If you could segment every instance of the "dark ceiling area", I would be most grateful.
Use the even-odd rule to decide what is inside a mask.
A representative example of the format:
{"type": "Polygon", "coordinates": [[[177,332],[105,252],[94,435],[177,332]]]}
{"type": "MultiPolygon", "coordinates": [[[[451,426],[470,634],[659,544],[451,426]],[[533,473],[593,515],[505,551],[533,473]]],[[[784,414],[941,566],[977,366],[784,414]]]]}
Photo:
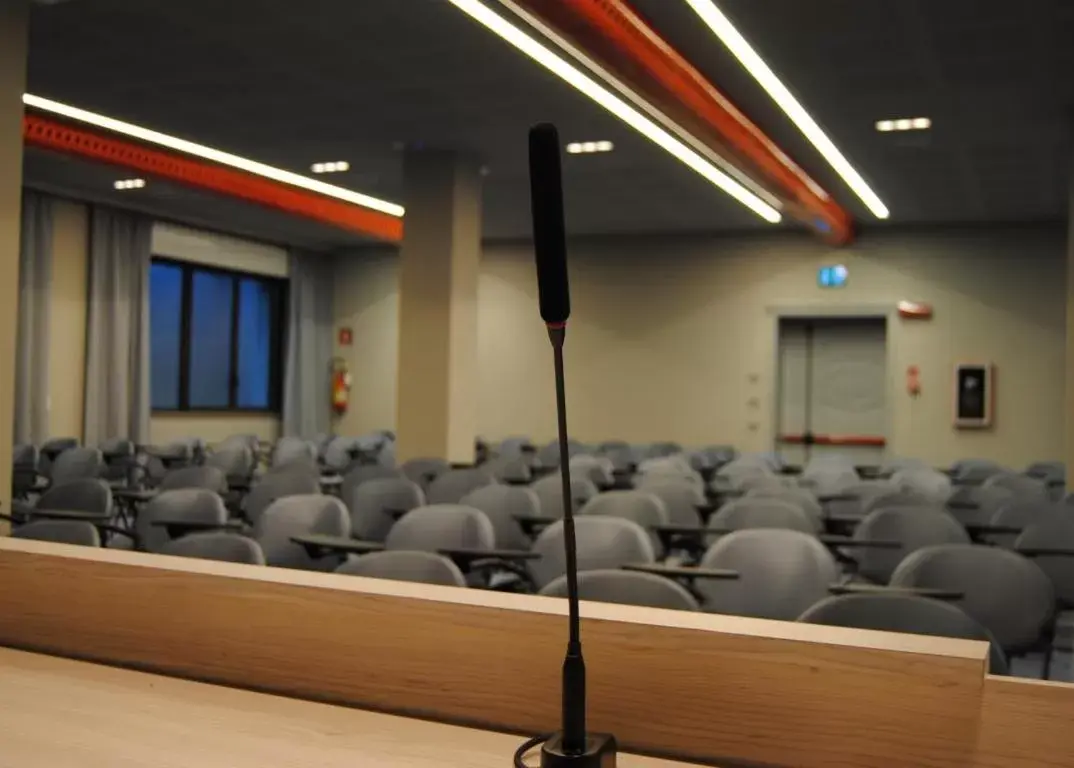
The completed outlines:
{"type": "MultiPolygon", "coordinates": [[[[327,177],[330,182],[402,203],[402,146],[420,144],[468,151],[487,167],[484,233],[487,238],[522,238],[530,233],[525,130],[538,120],[556,121],[565,140],[613,140],[615,153],[565,158],[569,228],[577,234],[731,231],[768,227],[740,205],[456,10],[445,0],[309,0],[299,5],[281,0],[80,0],[34,7],[28,91],[300,172],[319,161],[348,160],[352,171],[327,177]]],[[[905,0],[895,3],[832,0],[721,0],[721,6],[892,209],[890,224],[1037,221],[1066,219],[1074,77],[1074,1],[905,0]],[[931,116],[932,132],[882,135],[873,129],[877,118],[931,116]]],[[[140,207],[161,216],[306,247],[335,248],[359,242],[344,231],[153,180],[145,189],[117,194],[110,186],[123,172],[31,151],[26,162],[26,183],[75,196],[140,207]]],[[[877,223],[682,0],[631,0],[639,12],[867,227],[877,223]]]]}

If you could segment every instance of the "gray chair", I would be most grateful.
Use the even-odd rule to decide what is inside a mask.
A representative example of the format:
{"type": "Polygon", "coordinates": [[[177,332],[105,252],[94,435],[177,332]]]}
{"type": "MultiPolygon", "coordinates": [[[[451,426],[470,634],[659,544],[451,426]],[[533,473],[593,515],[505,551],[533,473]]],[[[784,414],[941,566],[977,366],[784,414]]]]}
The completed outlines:
{"type": "Polygon", "coordinates": [[[799,485],[811,490],[819,496],[842,494],[849,488],[859,483],[860,479],[853,466],[834,461],[818,463],[807,467],[799,478],[799,485]]]}
{"type": "Polygon", "coordinates": [[[1049,489],[1043,481],[1024,474],[1012,472],[1002,472],[988,477],[982,484],[982,488],[1001,488],[1009,491],[1015,498],[1045,500],[1049,500],[1049,489]]]}
{"type": "Polygon", "coordinates": [[[749,490],[746,494],[745,499],[761,498],[781,500],[796,506],[809,515],[815,522],[819,529],[823,527],[824,513],[823,507],[812,492],[804,488],[776,486],[766,486],[749,490]]]}
{"type": "Polygon", "coordinates": [[[527,517],[540,517],[540,502],[535,492],[530,488],[502,485],[488,485],[468,493],[459,503],[480,510],[486,514],[494,529],[497,548],[522,550],[530,547],[531,541],[515,518],[516,516],[527,517]]]}
{"type": "Polygon", "coordinates": [[[42,494],[34,505],[13,504],[13,511],[18,512],[27,511],[32,515],[33,510],[73,511],[90,513],[110,518],[113,510],[113,499],[111,490],[106,483],[99,479],[83,478],[52,486],[42,494]]]}
{"type": "Polygon", "coordinates": [[[877,509],[885,507],[931,507],[937,504],[932,497],[917,490],[900,487],[895,488],[881,493],[870,494],[863,502],[861,506],[862,514],[866,516],[877,509]]]}
{"type": "Polygon", "coordinates": [[[683,448],[679,443],[670,441],[659,441],[650,444],[646,450],[645,457],[650,459],[668,457],[683,453],[683,448]]]}
{"type": "Polygon", "coordinates": [[[467,468],[463,469],[452,469],[438,475],[427,487],[427,500],[429,504],[458,504],[462,498],[472,491],[495,482],[491,474],[480,468],[467,468]]]}
{"type": "Polygon", "coordinates": [[[136,447],[132,440],[117,438],[103,441],[98,445],[104,465],[100,476],[109,483],[125,485],[134,479],[133,474],[137,466],[136,447]]]}
{"type": "Polygon", "coordinates": [[[579,516],[609,516],[633,521],[646,530],[651,540],[655,557],[659,560],[665,556],[664,546],[658,534],[653,531],[653,527],[669,525],[668,514],[660,498],[643,490],[607,491],[591,499],[579,512],[579,516]]]}
{"type": "Polygon", "coordinates": [[[644,467],[639,469],[639,473],[635,477],[633,483],[635,487],[642,487],[654,484],[661,484],[669,481],[690,486],[696,489],[700,492],[704,492],[705,482],[701,475],[691,467],[685,459],[680,463],[671,459],[659,459],[646,462],[644,467]]]}
{"type": "Polygon", "coordinates": [[[759,528],[789,529],[815,535],[820,531],[817,521],[799,507],[789,502],[776,498],[754,497],[745,497],[725,505],[709,518],[708,528],[727,529],[734,531],[759,528]]]}
{"type": "Polygon", "coordinates": [[[40,445],[40,457],[39,470],[43,477],[51,478],[51,472],[52,466],[60,454],[68,450],[78,447],[79,443],[78,439],[71,437],[60,437],[48,439],[40,445]]]}
{"type": "Polygon", "coordinates": [[[203,468],[211,468],[219,470],[224,474],[226,485],[245,485],[249,483],[257,466],[255,455],[247,444],[239,443],[219,446],[206,457],[203,468]]]}
{"type": "MultiPolygon", "coordinates": [[[[1068,511],[1064,514],[1051,515],[1032,524],[1024,530],[1014,543],[1014,550],[1067,550],[1074,551],[1074,513],[1068,511]]],[[[1051,580],[1058,600],[1062,609],[1067,610],[1074,609],[1074,556],[1034,556],[1030,558],[1051,580]]]]}
{"type": "Polygon", "coordinates": [[[774,474],[770,467],[764,464],[739,458],[719,469],[709,484],[710,489],[717,493],[731,491],[742,491],[765,484],[774,484],[785,485],[784,479],[774,474]]]}
{"type": "MultiPolygon", "coordinates": [[[[1039,499],[1024,499],[1010,501],[1000,506],[990,521],[990,525],[1026,530],[1038,524],[1068,517],[1074,518],[1063,505],[1049,500],[1039,499]]],[[[989,533],[987,537],[988,543],[1010,549],[1015,548],[1020,535],[1016,533],[989,533]]]]}
{"type": "Polygon", "coordinates": [[[164,492],[185,489],[204,489],[220,495],[227,493],[229,487],[227,477],[222,469],[212,466],[189,466],[170,471],[160,480],[159,491],[164,492]]]}
{"type": "Polygon", "coordinates": [[[208,560],[254,565],[266,565],[265,556],[258,542],[241,534],[222,532],[204,532],[191,534],[169,541],[160,548],[159,554],[208,560]]]}
{"type": "Polygon", "coordinates": [[[351,467],[343,476],[343,482],[341,488],[341,494],[346,498],[348,493],[353,489],[366,482],[381,479],[407,479],[402,470],[395,467],[384,466],[377,464],[365,464],[351,467]]]}
{"type": "Polygon", "coordinates": [[[1066,483],[1066,471],[1064,462],[1054,461],[1043,461],[1030,464],[1025,471],[1025,474],[1045,483],[1049,490],[1049,497],[1056,500],[1061,499],[1064,495],[1066,483]]]}
{"type": "Polygon", "coordinates": [[[497,546],[494,529],[486,514],[478,509],[457,504],[435,504],[417,508],[404,515],[392,528],[385,541],[385,549],[390,550],[413,550],[431,552],[447,549],[490,550],[497,546]]]}
{"type": "Polygon", "coordinates": [[[895,569],[890,582],[895,587],[952,589],[962,592],[964,597],[954,603],[990,631],[1002,648],[1010,654],[1035,649],[1049,631],[1055,608],[1055,592],[1051,581],[1036,564],[1016,553],[994,547],[958,544],[922,548],[908,557],[895,569]]]}
{"type": "Polygon", "coordinates": [[[870,595],[854,594],[826,598],[815,604],[799,617],[798,621],[815,624],[921,635],[987,641],[990,647],[989,670],[992,674],[1005,675],[1009,671],[1005,655],[988,630],[958,607],[942,601],[913,595],[887,594],[870,595]]]}
{"type": "Polygon", "coordinates": [[[992,476],[1006,471],[1002,466],[992,460],[984,459],[964,459],[956,462],[951,466],[950,471],[952,480],[955,484],[966,485],[979,485],[992,476]]]}
{"type": "Polygon", "coordinates": [[[291,537],[305,535],[323,535],[347,538],[350,534],[350,523],[346,508],[337,497],[310,494],[306,495],[291,495],[275,500],[258,517],[253,527],[253,537],[262,549],[267,565],[308,570],[334,570],[342,561],[337,557],[316,558],[307,553],[305,548],[291,541],[291,537]]]}
{"type": "MultiPolygon", "coordinates": [[[[586,516],[575,519],[578,570],[582,571],[616,569],[629,564],[645,564],[655,562],[655,555],[649,533],[636,523],[622,518],[599,516],[586,516]]],[[[566,572],[563,521],[557,521],[538,536],[531,549],[542,557],[527,564],[535,587],[541,589],[566,572]]]]}
{"type": "Polygon", "coordinates": [[[220,496],[215,492],[202,488],[190,487],[163,491],[142,507],[135,520],[135,530],[139,547],[146,552],[158,552],[173,539],[166,528],[153,524],[162,519],[186,522],[222,525],[228,520],[228,513],[220,496]]]}
{"type": "Polygon", "coordinates": [[[813,536],[797,530],[756,528],[749,530],[740,530],[722,537],[707,550],[700,563],[703,568],[735,570],[739,575],[738,580],[697,579],[694,588],[702,599],[702,609],[709,612],[791,621],[797,618],[809,607],[829,595],[829,586],[839,579],[839,568],[830,552],[813,536]]]}
{"type": "Polygon", "coordinates": [[[957,487],[947,502],[947,508],[962,525],[988,524],[1000,508],[1016,498],[1009,489],[997,486],[969,485],[957,487]]]}
{"type": "Polygon", "coordinates": [[[62,520],[37,520],[14,528],[11,534],[12,538],[34,540],[65,544],[95,547],[101,547],[100,534],[95,526],[89,522],[62,520]]]}
{"type": "Polygon", "coordinates": [[[532,479],[533,474],[530,460],[527,455],[517,454],[511,455],[500,455],[482,464],[480,468],[491,475],[496,482],[512,484],[528,484],[532,479]]]}
{"type": "Polygon", "coordinates": [[[608,488],[614,485],[614,465],[608,457],[585,454],[580,454],[570,458],[570,468],[572,477],[585,477],[595,484],[598,489],[608,488]]]}
{"type": "Polygon", "coordinates": [[[532,454],[536,452],[536,448],[530,438],[526,436],[512,436],[502,439],[498,447],[498,455],[505,457],[517,457],[524,454],[532,454]]]}
{"type": "Polygon", "coordinates": [[[347,575],[449,586],[466,587],[466,579],[460,570],[451,560],[431,552],[404,550],[372,553],[348,560],[338,567],[335,572],[347,575]]]}
{"type": "MultiPolygon", "coordinates": [[[[559,472],[537,480],[531,487],[537,495],[540,502],[540,514],[545,517],[559,519],[564,516],[561,479],[559,472]]],[[[571,477],[571,494],[575,513],[579,510],[592,498],[599,494],[599,490],[589,479],[571,477]]]]}
{"type": "Polygon", "coordinates": [[[895,570],[905,557],[924,547],[946,544],[970,544],[970,538],[963,526],[951,515],[939,508],[914,506],[882,507],[871,512],[853,531],[854,541],[892,541],[900,543],[899,549],[861,548],[848,548],[847,555],[857,562],[857,574],[877,584],[887,584],[895,570]]]}
{"type": "Polygon", "coordinates": [[[640,457],[633,447],[624,441],[605,441],[597,446],[597,455],[604,457],[610,461],[614,472],[625,473],[633,471],[640,461],[640,457]]]}
{"type": "Polygon", "coordinates": [[[450,463],[443,459],[437,458],[415,458],[404,462],[400,468],[405,477],[425,488],[440,475],[451,469],[450,463]]]}
{"type": "Polygon", "coordinates": [[[893,474],[890,481],[902,490],[919,495],[926,499],[931,503],[944,503],[951,497],[953,489],[950,477],[929,467],[924,468],[905,468],[893,474]]]}
{"type": "Polygon", "coordinates": [[[283,471],[264,475],[251,489],[242,502],[243,515],[248,522],[255,525],[265,510],[275,502],[286,497],[319,494],[320,486],[318,478],[302,471],[283,471]]]}
{"type": "Polygon", "coordinates": [[[839,497],[828,500],[823,503],[824,512],[826,516],[841,518],[863,518],[867,515],[873,499],[892,493],[898,492],[898,488],[892,483],[884,480],[877,481],[862,481],[847,487],[839,497]]]}
{"type": "Polygon", "coordinates": [[[50,479],[52,485],[60,485],[74,480],[99,478],[103,475],[105,467],[100,450],[95,448],[75,447],[61,452],[51,464],[50,479]]]}
{"type": "MultiPolygon", "coordinates": [[[[699,603],[686,589],[674,581],[651,574],[618,570],[589,570],[579,574],[578,583],[579,599],[584,600],[678,610],[694,611],[699,610],[699,603]]],[[[563,598],[567,597],[567,579],[565,575],[557,578],[540,590],[539,595],[563,598]]]]}
{"type": "MultiPolygon", "coordinates": [[[[537,455],[537,459],[541,466],[549,468],[558,468],[560,464],[560,460],[559,445],[558,441],[554,440],[538,449],[537,455]]],[[[590,452],[590,447],[585,444],[573,439],[568,439],[568,457],[572,458],[577,455],[590,452]]]]}
{"type": "Polygon", "coordinates": [[[668,523],[672,525],[691,527],[701,527],[702,520],[697,507],[705,505],[707,501],[702,489],[688,482],[684,483],[670,477],[649,476],[649,480],[638,489],[658,498],[663,504],[667,514],[668,523]]]}
{"type": "Polygon", "coordinates": [[[361,452],[361,446],[358,438],[337,436],[329,439],[322,450],[321,455],[322,462],[327,469],[340,473],[345,472],[356,460],[361,452]]]}
{"type": "Polygon", "coordinates": [[[29,444],[14,445],[13,454],[12,494],[14,498],[22,498],[33,491],[38,481],[38,475],[40,455],[36,446],[29,444]]]}
{"type": "Polygon", "coordinates": [[[306,440],[294,437],[283,437],[278,440],[273,450],[271,465],[275,466],[286,465],[294,463],[303,463],[317,466],[317,449],[314,444],[306,440]]]}
{"type": "Polygon", "coordinates": [[[401,476],[375,479],[356,485],[348,484],[349,472],[344,481],[341,496],[350,513],[352,537],[366,541],[383,542],[396,521],[393,511],[408,512],[427,503],[421,486],[401,476]]]}

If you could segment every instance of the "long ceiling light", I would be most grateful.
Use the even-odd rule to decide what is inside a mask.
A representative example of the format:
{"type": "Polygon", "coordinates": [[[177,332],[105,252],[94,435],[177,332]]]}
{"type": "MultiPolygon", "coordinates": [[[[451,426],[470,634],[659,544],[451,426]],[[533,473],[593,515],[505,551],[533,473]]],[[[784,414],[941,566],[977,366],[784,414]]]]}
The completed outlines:
{"type": "Polygon", "coordinates": [[[189,141],[30,94],[24,94],[23,101],[26,106],[125,135],[143,142],[154,144],[270,179],[397,217],[402,217],[406,211],[403,206],[320,181],[189,141]]]}
{"type": "Polygon", "coordinates": [[[659,146],[769,223],[779,223],[782,217],[779,211],[708,161],[673,135],[521,29],[495,13],[478,0],[449,0],[454,6],[553,73],[659,146]]]}
{"type": "Polygon", "coordinates": [[[889,210],[879,197],[766,63],[711,0],[685,0],[703,21],[777,104],[828,162],[836,172],[878,219],[889,218],[889,210]]]}

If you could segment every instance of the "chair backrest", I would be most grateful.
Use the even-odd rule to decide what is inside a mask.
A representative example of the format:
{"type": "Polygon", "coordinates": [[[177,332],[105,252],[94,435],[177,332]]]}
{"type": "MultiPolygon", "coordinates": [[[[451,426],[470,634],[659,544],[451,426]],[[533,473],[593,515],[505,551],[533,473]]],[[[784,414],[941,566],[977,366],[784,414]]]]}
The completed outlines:
{"type": "Polygon", "coordinates": [[[700,566],[707,568],[736,570],[740,578],[732,580],[698,579],[694,587],[702,598],[703,611],[793,621],[810,606],[829,595],[829,586],[839,578],[839,568],[830,552],[814,536],[796,530],[758,529],[740,530],[720,538],[706,551],[700,566]]]}
{"type": "Polygon", "coordinates": [[[140,548],[150,552],[158,552],[172,539],[164,527],[153,525],[155,521],[165,518],[173,520],[222,524],[227,520],[228,514],[221,497],[211,490],[191,487],[173,490],[162,491],[141,509],[135,520],[135,530],[140,548]]]}
{"type": "Polygon", "coordinates": [[[605,488],[614,484],[613,463],[608,457],[588,454],[574,455],[570,460],[570,467],[572,476],[584,477],[590,480],[599,488],[605,488]]]}
{"type": "Polygon", "coordinates": [[[767,498],[781,500],[798,507],[812,518],[818,527],[823,527],[824,510],[814,494],[805,488],[774,486],[770,485],[752,489],[746,492],[746,498],[767,498]]]}
{"type": "Polygon", "coordinates": [[[497,456],[482,464],[480,468],[491,475],[498,483],[528,484],[532,479],[531,461],[528,455],[517,453],[515,454],[497,456]]]}
{"type": "Polygon", "coordinates": [[[500,456],[509,457],[517,457],[523,454],[528,454],[536,452],[536,448],[530,438],[526,436],[513,436],[502,439],[497,449],[500,456]]]}
{"type": "Polygon", "coordinates": [[[321,452],[321,456],[326,467],[337,472],[345,472],[355,460],[360,451],[360,445],[358,439],[353,437],[336,436],[329,439],[325,444],[321,452]]]}
{"type": "Polygon", "coordinates": [[[893,484],[904,491],[918,495],[933,503],[943,503],[951,497],[953,489],[950,477],[929,467],[920,468],[908,467],[895,472],[890,479],[893,484]]]}
{"type": "Polygon", "coordinates": [[[403,463],[400,469],[407,478],[425,488],[440,475],[451,470],[450,463],[443,459],[437,458],[412,458],[403,463]]]}
{"type": "Polygon", "coordinates": [[[606,458],[611,462],[614,471],[626,472],[634,469],[638,465],[640,458],[637,451],[630,445],[624,441],[607,441],[597,446],[597,454],[606,458]]]}
{"type": "Polygon", "coordinates": [[[60,485],[77,479],[92,479],[100,477],[104,470],[104,464],[101,453],[97,448],[76,447],[63,451],[51,464],[50,478],[53,485],[60,485]]]}
{"type": "Polygon", "coordinates": [[[826,514],[831,516],[864,518],[868,514],[866,510],[873,498],[897,491],[897,487],[892,483],[886,480],[862,481],[845,488],[841,495],[845,497],[826,501],[824,507],[826,514]]]}
{"type": "Polygon", "coordinates": [[[1036,643],[1054,615],[1055,594],[1051,581],[1036,564],[1016,553],[996,547],[956,544],[923,548],[906,558],[896,569],[891,579],[892,586],[952,589],[963,592],[963,599],[954,602],[989,630],[1007,652],[1025,649],[1036,643]]]}
{"type": "Polygon", "coordinates": [[[701,527],[702,521],[698,508],[706,503],[706,498],[702,489],[688,482],[681,482],[674,476],[647,475],[644,483],[637,488],[660,499],[666,511],[669,524],[692,527],[701,527]]]}
{"type": "Polygon", "coordinates": [[[346,480],[340,494],[350,513],[352,535],[356,538],[368,541],[383,542],[395,523],[396,517],[391,513],[398,510],[408,512],[426,503],[424,493],[419,485],[401,476],[370,480],[361,484],[348,486],[346,480]]]}
{"type": "Polygon", "coordinates": [[[274,448],[271,462],[274,466],[295,463],[306,463],[316,466],[317,462],[317,448],[312,442],[296,437],[282,437],[277,442],[274,448]]]}
{"type": "MultiPolygon", "coordinates": [[[[1011,500],[998,508],[991,520],[991,525],[1015,528],[1025,530],[1039,523],[1046,523],[1054,519],[1061,519],[1069,516],[1069,510],[1061,504],[1050,500],[1034,499],[1011,500]]],[[[1014,548],[1020,534],[1008,533],[988,534],[988,542],[992,544],[1010,549],[1014,548]]],[[[1038,546],[1050,546],[1043,543],[1038,546]]]]}
{"type": "Polygon", "coordinates": [[[964,525],[981,524],[988,524],[1000,507],[1008,503],[1016,497],[1009,489],[998,486],[977,486],[969,485],[956,488],[947,503],[947,508],[956,519],[964,525]]]}
{"type": "Polygon", "coordinates": [[[737,530],[760,528],[788,529],[816,535],[820,529],[815,519],[796,505],[777,498],[755,497],[745,497],[725,505],[709,518],[709,528],[737,530]]]}
{"type": "Polygon", "coordinates": [[[36,484],[40,458],[38,450],[33,444],[22,444],[14,446],[12,457],[13,461],[12,491],[13,497],[20,497],[30,492],[36,484]]]}
{"type": "Polygon", "coordinates": [[[1039,461],[1030,464],[1025,470],[1025,474],[1031,477],[1042,480],[1046,483],[1065,483],[1066,477],[1065,463],[1060,461],[1039,461]]]}
{"type": "Polygon", "coordinates": [[[809,488],[819,495],[828,495],[841,494],[848,488],[860,482],[860,478],[852,466],[848,466],[841,463],[832,461],[815,464],[807,468],[799,478],[799,483],[802,487],[809,488]]]}
{"type": "Polygon", "coordinates": [[[992,460],[971,458],[957,461],[951,466],[951,476],[957,483],[978,484],[982,483],[991,476],[1006,471],[1002,466],[992,460]]]}
{"type": "Polygon", "coordinates": [[[337,497],[310,494],[285,496],[271,503],[254,523],[253,536],[263,551],[267,565],[312,570],[333,570],[341,563],[338,557],[314,558],[306,552],[305,548],[291,541],[291,537],[312,534],[345,537],[350,535],[350,525],[346,508],[337,497]]]}
{"type": "Polygon", "coordinates": [[[492,524],[495,534],[496,546],[500,548],[513,549],[528,549],[531,543],[523,529],[514,518],[517,516],[536,517],[540,515],[540,500],[531,488],[502,485],[488,485],[468,493],[459,503],[477,509],[485,513],[492,524]]]}
{"type": "Polygon", "coordinates": [[[959,608],[946,602],[914,595],[884,594],[856,594],[830,597],[815,604],[799,617],[798,621],[823,625],[984,641],[990,644],[990,673],[1000,675],[1007,674],[1008,667],[1003,651],[986,628],[959,608]]]}
{"type": "MultiPolygon", "coordinates": [[[[559,447],[558,441],[554,440],[538,449],[537,458],[541,465],[545,467],[559,467],[560,462],[559,447]]],[[[574,439],[568,439],[568,456],[573,457],[590,451],[590,447],[574,439]]]]}
{"type": "Polygon", "coordinates": [[[897,487],[883,492],[871,493],[863,502],[861,508],[863,516],[867,515],[877,509],[885,507],[920,506],[933,506],[937,503],[927,495],[911,489],[897,487]]]}
{"type": "MultiPolygon", "coordinates": [[[[653,563],[655,558],[650,536],[643,528],[636,523],[622,518],[599,516],[586,516],[575,519],[578,570],[583,571],[607,569],[617,569],[624,565],[635,563],[653,563]]],[[[541,559],[530,562],[528,566],[534,582],[539,590],[566,572],[563,521],[558,521],[541,532],[531,550],[541,555],[541,559]]]]}
{"type": "Polygon", "coordinates": [[[1012,472],[1003,472],[989,476],[983,483],[981,487],[990,488],[1002,488],[1011,492],[1016,498],[1046,500],[1050,497],[1048,487],[1042,480],[1023,474],[1012,472]]]}
{"type": "Polygon", "coordinates": [[[248,444],[238,443],[227,445],[221,445],[206,457],[203,467],[214,468],[223,472],[227,481],[248,482],[256,467],[256,459],[248,444]]]}
{"type": "Polygon", "coordinates": [[[404,515],[392,528],[384,542],[387,550],[413,550],[435,552],[442,548],[472,549],[481,550],[492,549],[497,546],[494,529],[491,522],[485,513],[477,509],[457,504],[436,504],[417,508],[404,515]]]}
{"type": "Polygon", "coordinates": [[[201,465],[184,467],[169,471],[160,482],[159,489],[163,491],[169,491],[192,488],[208,490],[221,495],[228,492],[228,479],[224,470],[215,466],[201,465]]]}
{"type": "Polygon", "coordinates": [[[645,458],[649,459],[653,459],[672,456],[683,453],[683,448],[679,443],[671,441],[658,441],[648,445],[645,454],[645,458]]]}
{"type": "MultiPolygon", "coordinates": [[[[560,476],[558,471],[535,482],[531,487],[537,495],[540,502],[540,515],[555,519],[563,518],[564,514],[562,495],[562,486],[560,476]]],[[[574,511],[581,509],[588,501],[599,493],[598,488],[588,478],[571,477],[571,493],[574,504],[574,511]]]]}
{"type": "Polygon", "coordinates": [[[240,445],[247,447],[253,454],[257,455],[260,449],[261,443],[259,436],[254,434],[234,434],[228,436],[217,444],[216,448],[230,447],[240,445]]]}
{"type": "Polygon", "coordinates": [[[253,486],[243,501],[243,514],[251,524],[255,524],[266,509],[276,501],[289,496],[300,496],[320,493],[320,486],[317,478],[303,471],[282,471],[282,472],[266,474],[253,486]]]}
{"type": "Polygon", "coordinates": [[[887,584],[896,568],[905,557],[924,547],[946,544],[969,544],[970,539],[965,529],[954,517],[940,508],[925,506],[880,507],[867,515],[853,532],[854,541],[894,541],[900,544],[899,549],[850,548],[847,553],[858,563],[858,574],[878,584],[887,584]]]}
{"type": "Polygon", "coordinates": [[[467,468],[463,469],[451,469],[439,475],[427,486],[427,499],[429,504],[458,504],[462,498],[472,491],[495,482],[491,474],[483,469],[479,468],[467,468]]]}
{"type": "Polygon", "coordinates": [[[135,453],[135,446],[132,440],[122,438],[113,438],[102,441],[98,446],[103,458],[106,462],[116,459],[133,457],[135,453]]]}
{"type": "Polygon", "coordinates": [[[384,466],[377,464],[355,465],[342,476],[341,495],[346,499],[353,490],[365,482],[382,479],[407,479],[400,468],[384,466]]]}
{"type": "Polygon", "coordinates": [[[602,493],[590,500],[578,513],[582,516],[608,516],[631,520],[646,530],[652,542],[656,559],[662,559],[665,553],[663,544],[658,534],[651,528],[670,524],[667,511],[659,497],[644,490],[621,490],[602,493]]]}
{"type": "MultiPolygon", "coordinates": [[[[1014,544],[1014,549],[1065,549],[1074,550],[1074,514],[1066,510],[1064,514],[1052,516],[1039,520],[1028,527],[1018,536],[1014,544]]],[[[1051,579],[1057,598],[1063,607],[1068,610],[1074,608],[1074,558],[1059,556],[1036,556],[1031,559],[1051,579]]]]}
{"type": "MultiPolygon", "coordinates": [[[[578,579],[579,598],[583,600],[679,610],[695,611],[699,609],[698,601],[681,585],[669,579],[651,574],[618,570],[605,569],[580,572],[578,579]]],[[[565,575],[556,578],[540,590],[540,595],[563,598],[567,597],[567,579],[565,575]]]]}
{"type": "Polygon", "coordinates": [[[246,536],[235,533],[219,532],[203,532],[190,534],[168,542],[160,548],[158,554],[253,565],[265,565],[265,556],[258,542],[246,536]]]}
{"type": "Polygon", "coordinates": [[[110,516],[112,512],[113,495],[107,484],[100,479],[75,479],[52,487],[43,493],[37,502],[36,508],[44,510],[59,510],[84,512],[110,516]]]}
{"type": "Polygon", "coordinates": [[[97,529],[92,523],[80,521],[56,520],[37,520],[14,528],[11,534],[12,538],[37,540],[56,543],[96,547],[101,546],[100,536],[97,529]]]}
{"type": "Polygon", "coordinates": [[[336,569],[336,573],[357,576],[449,586],[466,587],[466,579],[457,566],[449,559],[431,552],[404,550],[372,553],[348,560],[336,569]]]}

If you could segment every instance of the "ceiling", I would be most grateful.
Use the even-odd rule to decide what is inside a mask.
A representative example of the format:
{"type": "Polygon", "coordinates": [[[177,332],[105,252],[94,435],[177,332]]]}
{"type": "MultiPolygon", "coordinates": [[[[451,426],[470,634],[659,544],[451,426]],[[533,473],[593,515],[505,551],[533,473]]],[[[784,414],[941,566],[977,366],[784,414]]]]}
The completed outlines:
{"type": "MultiPolygon", "coordinates": [[[[565,157],[569,229],[578,234],[741,230],[768,226],[696,175],[441,0],[306,0],[298,6],[284,0],[82,0],[33,10],[29,91],[301,172],[315,161],[346,159],[352,170],[329,181],[402,203],[402,146],[415,143],[470,152],[487,167],[483,233],[490,238],[524,237],[530,233],[525,130],[539,120],[555,121],[565,140],[612,139],[615,153],[565,157]]],[[[891,224],[1065,219],[1074,97],[1074,4],[1068,0],[901,0],[897,3],[830,0],[721,0],[720,4],[892,209],[891,224]],[[872,127],[877,118],[931,116],[935,130],[921,134],[878,134],[872,127]]],[[[160,215],[307,247],[330,248],[356,243],[349,234],[248,205],[155,182],[134,194],[111,191],[112,170],[32,151],[26,163],[27,183],[105,199],[142,197],[160,215]]],[[[631,0],[648,20],[867,226],[876,222],[681,0],[631,0]]]]}

